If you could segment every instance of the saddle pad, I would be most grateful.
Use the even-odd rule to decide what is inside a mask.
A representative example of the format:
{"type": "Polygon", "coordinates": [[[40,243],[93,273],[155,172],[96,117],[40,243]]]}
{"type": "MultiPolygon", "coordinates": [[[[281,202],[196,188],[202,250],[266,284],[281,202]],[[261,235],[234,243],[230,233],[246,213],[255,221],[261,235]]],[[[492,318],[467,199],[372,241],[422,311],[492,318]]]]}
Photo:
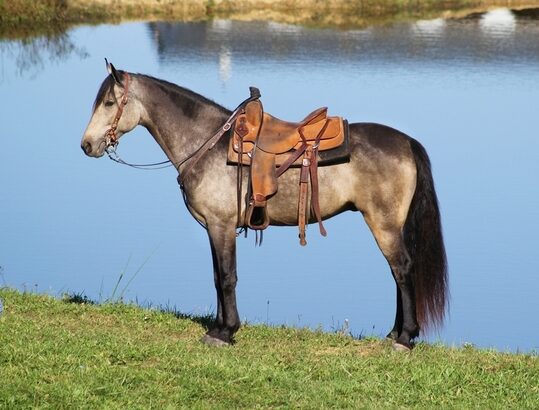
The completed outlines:
{"type": "MultiPolygon", "coordinates": [[[[333,137],[321,139],[318,154],[318,166],[324,166],[333,165],[350,161],[349,131],[348,122],[340,117],[327,117],[330,121],[328,128],[331,126],[333,137]]],[[[228,165],[237,165],[239,160],[240,140],[239,136],[231,129],[228,149],[227,162],[228,165]]],[[[254,142],[244,141],[242,149],[241,164],[246,165],[251,165],[251,153],[254,148],[254,142]]],[[[275,155],[275,165],[280,166],[295,150],[301,146],[301,142],[298,142],[292,149],[286,152],[275,155]]],[[[301,155],[290,167],[299,167],[303,164],[301,155]]]]}

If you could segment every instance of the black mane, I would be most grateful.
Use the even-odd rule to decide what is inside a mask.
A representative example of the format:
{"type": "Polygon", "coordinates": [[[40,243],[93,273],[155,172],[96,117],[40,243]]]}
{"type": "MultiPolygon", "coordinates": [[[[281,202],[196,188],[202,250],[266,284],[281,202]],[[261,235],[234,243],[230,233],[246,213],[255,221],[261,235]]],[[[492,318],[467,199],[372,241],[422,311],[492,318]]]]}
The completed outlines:
{"type": "MultiPolygon", "coordinates": [[[[210,105],[225,113],[230,113],[230,110],[207,98],[186,88],[180,86],[176,84],[144,74],[134,74],[137,76],[149,80],[157,85],[165,94],[169,96],[184,113],[189,117],[193,117],[201,105],[210,105]]],[[[114,85],[115,81],[112,75],[108,75],[102,83],[99,89],[93,105],[93,111],[111,89],[114,85]]],[[[118,71],[121,81],[123,81],[124,71],[118,71]]]]}
{"type": "Polygon", "coordinates": [[[192,118],[202,105],[205,106],[210,105],[225,113],[230,113],[230,110],[211,100],[197,93],[173,83],[144,74],[136,74],[140,77],[150,80],[158,85],[159,88],[183,111],[185,115],[192,118]]]}

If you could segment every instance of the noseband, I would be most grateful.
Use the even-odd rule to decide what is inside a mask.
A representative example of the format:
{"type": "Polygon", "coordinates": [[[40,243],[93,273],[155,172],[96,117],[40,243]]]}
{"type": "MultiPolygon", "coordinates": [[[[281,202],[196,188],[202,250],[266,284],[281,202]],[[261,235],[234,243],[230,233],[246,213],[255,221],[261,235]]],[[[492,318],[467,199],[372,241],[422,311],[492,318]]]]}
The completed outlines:
{"type": "Polygon", "coordinates": [[[124,93],[122,98],[119,104],[117,112],[111,127],[107,130],[105,134],[105,138],[106,148],[112,148],[116,147],[118,143],[118,139],[116,131],[119,121],[123,113],[124,108],[128,101],[127,97],[128,95],[130,76],[126,71],[124,74],[125,78],[124,93]]]}

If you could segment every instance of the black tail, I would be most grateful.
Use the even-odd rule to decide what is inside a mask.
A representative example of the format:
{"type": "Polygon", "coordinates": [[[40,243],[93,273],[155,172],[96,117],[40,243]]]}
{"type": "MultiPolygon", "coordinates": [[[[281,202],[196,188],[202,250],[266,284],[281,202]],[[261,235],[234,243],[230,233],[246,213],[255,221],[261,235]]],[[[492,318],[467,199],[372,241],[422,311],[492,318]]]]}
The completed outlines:
{"type": "Polygon", "coordinates": [[[416,311],[418,323],[423,330],[427,329],[430,324],[437,326],[441,325],[445,317],[445,310],[449,300],[448,291],[447,263],[442,231],[440,214],[431,171],[431,165],[427,153],[421,144],[410,137],[410,144],[415,159],[417,171],[417,185],[404,229],[404,240],[412,261],[412,278],[414,286],[416,299],[416,311]]]}

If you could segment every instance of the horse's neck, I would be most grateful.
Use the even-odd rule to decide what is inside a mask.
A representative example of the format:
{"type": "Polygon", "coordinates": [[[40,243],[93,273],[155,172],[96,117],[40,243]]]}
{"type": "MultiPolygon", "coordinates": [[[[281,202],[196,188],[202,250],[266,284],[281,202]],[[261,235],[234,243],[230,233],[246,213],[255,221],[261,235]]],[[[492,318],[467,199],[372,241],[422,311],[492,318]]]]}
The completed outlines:
{"type": "Polygon", "coordinates": [[[174,164],[178,164],[193,154],[206,140],[210,138],[225,121],[229,114],[227,110],[187,90],[177,89],[171,85],[161,83],[157,80],[144,77],[141,77],[141,93],[139,93],[138,98],[144,108],[144,114],[141,118],[141,123],[150,133],[163,150],[167,156],[174,164]]]}

